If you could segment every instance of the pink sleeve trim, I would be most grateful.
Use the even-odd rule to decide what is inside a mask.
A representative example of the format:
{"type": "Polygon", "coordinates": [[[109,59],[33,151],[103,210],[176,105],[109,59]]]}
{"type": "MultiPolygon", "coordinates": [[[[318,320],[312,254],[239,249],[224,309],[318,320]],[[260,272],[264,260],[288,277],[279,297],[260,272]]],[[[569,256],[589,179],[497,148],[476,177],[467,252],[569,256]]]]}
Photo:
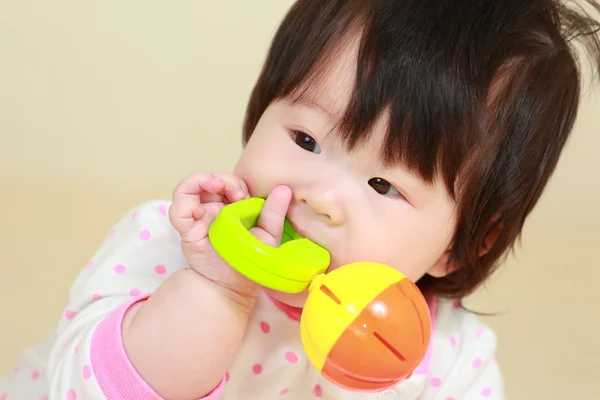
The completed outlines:
{"type": "MultiPolygon", "coordinates": [[[[142,295],[122,305],[109,314],[98,326],[93,335],[91,345],[91,364],[97,380],[105,396],[110,400],[132,400],[136,399],[163,400],[139,375],[128,358],[123,345],[121,328],[124,315],[128,309],[136,303],[146,300],[150,295],[142,295]]],[[[225,379],[222,379],[218,386],[210,393],[199,400],[218,400],[224,392],[225,379]]]]}

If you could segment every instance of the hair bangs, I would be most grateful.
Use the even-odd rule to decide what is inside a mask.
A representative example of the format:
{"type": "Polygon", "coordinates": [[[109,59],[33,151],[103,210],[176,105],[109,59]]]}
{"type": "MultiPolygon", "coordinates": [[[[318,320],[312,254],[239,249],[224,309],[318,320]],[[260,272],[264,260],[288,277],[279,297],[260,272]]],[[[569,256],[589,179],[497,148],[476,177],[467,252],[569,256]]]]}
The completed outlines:
{"type": "Polygon", "coordinates": [[[326,32],[316,36],[308,35],[305,44],[279,61],[279,67],[285,67],[279,70],[281,81],[273,98],[288,98],[294,101],[310,101],[339,56],[351,46],[352,40],[358,38],[356,53],[356,69],[351,96],[334,131],[350,151],[365,142],[374,132],[373,127],[383,117],[386,122],[385,138],[381,144],[380,160],[387,166],[402,164],[429,184],[438,179],[443,179],[449,193],[454,197],[457,178],[466,163],[468,155],[474,153],[478,144],[474,139],[482,135],[473,134],[479,114],[485,111],[476,109],[481,95],[468,90],[466,74],[445,67],[460,55],[460,48],[448,53],[446,41],[431,40],[441,47],[425,49],[426,44],[411,35],[389,34],[400,26],[411,25],[408,16],[402,17],[403,12],[393,13],[395,18],[383,19],[375,3],[364,2],[361,8],[354,7],[353,13],[344,14],[343,9],[335,10],[344,17],[334,18],[335,24],[324,24],[326,32]],[[431,60],[435,53],[449,60],[431,60]],[[406,18],[406,22],[397,19],[406,18]]]}

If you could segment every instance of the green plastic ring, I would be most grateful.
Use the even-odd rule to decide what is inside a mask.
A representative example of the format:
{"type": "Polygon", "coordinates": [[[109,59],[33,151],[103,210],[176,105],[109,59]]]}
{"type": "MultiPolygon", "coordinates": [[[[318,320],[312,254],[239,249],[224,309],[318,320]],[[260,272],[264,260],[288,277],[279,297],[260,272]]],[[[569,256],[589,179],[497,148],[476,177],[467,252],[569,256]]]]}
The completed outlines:
{"type": "Polygon", "coordinates": [[[265,201],[264,199],[253,197],[224,206],[209,228],[209,238],[215,250],[222,258],[243,275],[265,287],[283,292],[298,293],[307,290],[313,278],[322,273],[328,268],[330,261],[330,256],[327,250],[297,233],[287,219],[284,222],[284,228],[282,242],[279,247],[270,246],[262,242],[249,232],[251,228],[256,226],[258,218],[265,201]]]}

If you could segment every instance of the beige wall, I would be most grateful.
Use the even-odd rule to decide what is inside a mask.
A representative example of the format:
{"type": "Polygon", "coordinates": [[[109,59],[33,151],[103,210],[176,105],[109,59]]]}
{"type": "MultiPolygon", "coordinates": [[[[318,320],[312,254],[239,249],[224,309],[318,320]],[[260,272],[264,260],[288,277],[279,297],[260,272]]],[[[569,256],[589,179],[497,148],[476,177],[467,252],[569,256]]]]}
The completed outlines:
{"type": "MultiPolygon", "coordinates": [[[[241,149],[239,135],[246,98],[258,72],[271,35],[290,1],[232,2],[185,1],[179,2],[140,1],[128,2],[31,2],[22,0],[0,2],[0,220],[0,373],[5,372],[23,347],[32,344],[54,326],[62,310],[71,281],[117,218],[134,204],[154,197],[168,197],[176,181],[193,169],[230,169],[241,149]]],[[[499,332],[499,359],[505,373],[509,399],[593,399],[600,394],[596,381],[600,372],[598,299],[592,295],[600,279],[600,263],[595,255],[600,244],[600,183],[597,150],[600,146],[600,95],[587,102],[574,136],[545,197],[527,225],[522,247],[492,283],[469,303],[480,310],[501,312],[500,316],[486,319],[499,332]]]]}

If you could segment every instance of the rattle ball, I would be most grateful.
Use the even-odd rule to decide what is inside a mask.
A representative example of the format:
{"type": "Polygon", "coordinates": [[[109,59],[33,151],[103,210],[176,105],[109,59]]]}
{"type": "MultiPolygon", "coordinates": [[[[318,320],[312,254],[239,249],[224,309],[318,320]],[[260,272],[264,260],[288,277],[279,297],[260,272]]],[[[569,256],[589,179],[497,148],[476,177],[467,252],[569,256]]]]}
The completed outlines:
{"type": "Polygon", "coordinates": [[[430,340],[431,323],[428,305],[417,287],[401,273],[386,265],[368,262],[360,262],[346,265],[327,274],[316,277],[310,285],[308,298],[305,304],[300,321],[302,341],[307,355],[311,362],[327,379],[344,388],[357,391],[378,391],[391,387],[408,378],[425,356],[430,340]]]}

